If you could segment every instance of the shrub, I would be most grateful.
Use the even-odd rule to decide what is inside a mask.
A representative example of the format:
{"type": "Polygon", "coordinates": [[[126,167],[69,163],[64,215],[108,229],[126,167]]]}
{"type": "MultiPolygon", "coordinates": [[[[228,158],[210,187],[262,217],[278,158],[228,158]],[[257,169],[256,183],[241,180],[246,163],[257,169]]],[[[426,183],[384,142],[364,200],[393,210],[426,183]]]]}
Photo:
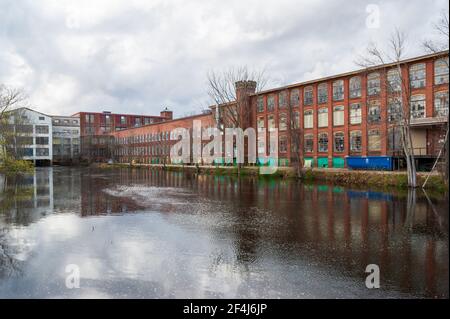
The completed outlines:
{"type": "Polygon", "coordinates": [[[22,160],[18,160],[8,156],[4,157],[0,160],[0,172],[8,176],[11,176],[23,174],[29,174],[33,173],[34,169],[34,167],[32,163],[28,161],[22,160]]]}

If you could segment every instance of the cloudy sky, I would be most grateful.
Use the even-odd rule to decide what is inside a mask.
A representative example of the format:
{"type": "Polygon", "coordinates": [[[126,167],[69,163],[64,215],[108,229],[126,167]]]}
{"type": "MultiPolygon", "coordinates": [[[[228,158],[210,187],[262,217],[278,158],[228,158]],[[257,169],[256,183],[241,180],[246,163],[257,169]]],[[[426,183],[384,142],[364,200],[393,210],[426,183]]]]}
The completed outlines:
{"type": "Polygon", "coordinates": [[[434,37],[433,24],[443,9],[449,10],[447,0],[399,0],[395,1],[357,0],[280,0],[272,1],[250,0],[212,1],[194,0],[185,1],[113,0],[0,0],[0,83],[21,88],[28,94],[30,104],[37,110],[51,114],[70,114],[83,110],[157,114],[166,105],[179,116],[199,110],[208,104],[206,89],[206,73],[210,70],[221,70],[234,66],[244,65],[257,70],[265,69],[270,82],[268,86],[273,87],[348,71],[355,69],[355,59],[367,46],[370,41],[383,42],[396,27],[407,32],[409,39],[408,57],[425,53],[420,45],[423,39],[434,37]]]}

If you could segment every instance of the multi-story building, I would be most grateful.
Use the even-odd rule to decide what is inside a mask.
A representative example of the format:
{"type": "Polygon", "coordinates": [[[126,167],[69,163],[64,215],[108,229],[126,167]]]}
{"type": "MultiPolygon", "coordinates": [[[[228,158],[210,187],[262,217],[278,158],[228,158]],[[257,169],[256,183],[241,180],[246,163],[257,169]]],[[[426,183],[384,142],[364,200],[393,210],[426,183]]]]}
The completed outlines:
{"type": "Polygon", "coordinates": [[[279,128],[279,153],[280,163],[289,164],[293,159],[291,127],[299,127],[302,137],[303,155],[306,165],[325,167],[344,167],[346,156],[392,156],[399,165],[404,154],[401,147],[397,120],[405,99],[410,99],[411,110],[407,110],[406,121],[410,122],[415,156],[419,166],[426,166],[433,162],[443,143],[448,120],[448,93],[449,73],[448,51],[405,60],[400,63],[401,73],[399,77],[398,64],[389,64],[264,91],[251,95],[253,116],[256,120],[256,127],[279,128]]]}
{"type": "Polygon", "coordinates": [[[52,116],[53,134],[53,139],[52,143],[53,151],[53,162],[60,164],[73,164],[79,162],[80,150],[80,118],[75,116],[52,116]]]}
{"type": "MultiPolygon", "coordinates": [[[[248,110],[251,114],[243,128],[250,126],[257,129],[264,128],[277,128],[279,133],[278,153],[279,165],[290,165],[300,159],[305,166],[342,168],[346,166],[346,157],[390,157],[397,166],[401,166],[403,157],[398,120],[400,113],[405,111],[402,105],[411,106],[402,117],[410,124],[415,158],[420,169],[426,169],[434,160],[443,143],[448,121],[448,86],[449,80],[448,51],[401,61],[400,65],[401,74],[397,73],[399,64],[387,64],[259,92],[255,92],[256,83],[236,83],[236,97],[248,99],[243,105],[248,105],[248,110]],[[294,139],[300,139],[299,148],[294,146],[294,139]]],[[[162,158],[167,158],[171,142],[169,137],[171,129],[177,127],[191,128],[195,116],[113,132],[118,148],[119,161],[124,162],[132,161],[146,163],[160,162],[162,158]]],[[[197,115],[208,126],[217,120],[216,114],[223,113],[212,107],[214,113],[197,115]]],[[[233,105],[223,105],[222,107],[233,107],[233,105]]]]}
{"type": "Polygon", "coordinates": [[[8,127],[2,129],[1,133],[3,136],[8,153],[18,158],[32,161],[37,165],[51,165],[52,161],[52,149],[51,145],[52,137],[52,121],[50,116],[24,107],[11,111],[8,115],[8,127]]]}
{"type": "Polygon", "coordinates": [[[113,143],[112,134],[122,130],[139,127],[172,119],[172,112],[166,109],[157,116],[136,115],[126,114],[118,114],[105,111],[100,113],[96,112],[80,112],[73,115],[80,118],[81,157],[86,160],[91,161],[103,161],[111,159],[112,155],[113,143]]]}
{"type": "Polygon", "coordinates": [[[201,121],[201,128],[216,127],[216,122],[210,111],[201,114],[185,117],[147,125],[141,127],[118,131],[114,133],[115,147],[114,156],[118,162],[125,163],[162,164],[168,164],[173,162],[170,159],[170,148],[177,141],[171,132],[177,128],[186,128],[192,133],[194,120],[201,121]]]}

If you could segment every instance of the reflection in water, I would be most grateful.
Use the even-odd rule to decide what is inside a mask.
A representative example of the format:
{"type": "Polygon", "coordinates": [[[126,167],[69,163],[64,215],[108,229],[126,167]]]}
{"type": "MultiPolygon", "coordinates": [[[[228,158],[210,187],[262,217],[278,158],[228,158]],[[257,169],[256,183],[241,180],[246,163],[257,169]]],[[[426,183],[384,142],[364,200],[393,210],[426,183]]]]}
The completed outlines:
{"type": "Polygon", "coordinates": [[[347,189],[328,185],[307,185],[292,181],[264,179],[205,176],[163,171],[122,169],[101,171],[90,169],[51,168],[37,170],[35,175],[8,185],[0,199],[0,297],[148,297],[152,298],[223,297],[289,297],[448,297],[448,202],[445,197],[432,200],[420,191],[411,191],[404,195],[347,189]],[[365,289],[365,266],[372,263],[379,264],[381,272],[381,290],[365,289]],[[73,262],[81,268],[81,289],[65,289],[65,266],[73,262]]]}

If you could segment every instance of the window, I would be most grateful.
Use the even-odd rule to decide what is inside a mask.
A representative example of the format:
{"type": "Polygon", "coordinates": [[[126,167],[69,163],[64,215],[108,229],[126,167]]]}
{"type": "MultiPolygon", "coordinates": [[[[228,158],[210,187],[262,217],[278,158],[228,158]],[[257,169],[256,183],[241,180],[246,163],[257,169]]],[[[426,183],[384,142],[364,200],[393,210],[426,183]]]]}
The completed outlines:
{"type": "Polygon", "coordinates": [[[45,117],[41,117],[40,115],[39,119],[40,121],[44,121],[45,119],[45,117]]]}
{"type": "Polygon", "coordinates": [[[264,97],[262,96],[258,96],[257,101],[257,112],[264,112],[264,97]]]}
{"type": "Polygon", "coordinates": [[[279,115],[279,130],[281,131],[285,131],[287,128],[287,119],[286,114],[283,113],[279,115]]]}
{"type": "Polygon", "coordinates": [[[449,102],[448,97],[449,99],[449,95],[448,91],[441,91],[435,93],[434,102],[434,116],[439,117],[446,117],[448,116],[449,102]]]}
{"type": "Polygon", "coordinates": [[[313,152],[314,141],[313,140],[313,135],[311,134],[307,134],[305,135],[304,136],[304,148],[305,152],[313,152]]]}
{"type": "Polygon", "coordinates": [[[335,126],[339,126],[344,125],[344,106],[335,106],[333,109],[333,125],[335,126]]]}
{"type": "Polygon", "coordinates": [[[400,128],[398,127],[390,127],[392,128],[388,128],[388,149],[391,151],[400,151],[402,150],[401,141],[401,135],[400,128]]]}
{"type": "Polygon", "coordinates": [[[291,119],[292,128],[295,129],[299,129],[300,127],[300,112],[296,111],[293,114],[292,118],[291,119]]]}
{"type": "Polygon", "coordinates": [[[49,149],[47,148],[36,148],[36,156],[49,156],[49,149]]]}
{"type": "Polygon", "coordinates": [[[274,95],[269,95],[267,99],[267,104],[268,112],[272,112],[274,111],[275,103],[274,95]]]}
{"type": "Polygon", "coordinates": [[[344,99],[344,81],[342,80],[338,80],[333,82],[333,100],[335,101],[339,101],[344,99]]]}
{"type": "Polygon", "coordinates": [[[351,131],[350,134],[350,151],[353,152],[361,152],[362,139],[361,132],[362,131],[351,131]]]}
{"type": "Polygon", "coordinates": [[[361,107],[360,103],[354,103],[350,105],[350,124],[360,124],[362,120],[361,107]]]}
{"type": "Polygon", "coordinates": [[[401,90],[401,78],[398,70],[397,69],[393,69],[389,71],[388,70],[387,77],[388,91],[391,93],[396,92],[400,92],[401,90]]]}
{"type": "Polygon", "coordinates": [[[369,130],[368,133],[368,150],[371,151],[381,151],[381,138],[380,131],[378,130],[369,130]]]}
{"type": "Polygon", "coordinates": [[[380,74],[378,73],[372,73],[368,75],[367,82],[367,86],[368,94],[369,96],[378,95],[380,94],[381,89],[380,74]]]}
{"type": "Polygon", "coordinates": [[[318,86],[318,103],[320,104],[327,103],[328,99],[328,87],[326,83],[323,83],[318,86]]]}
{"type": "Polygon", "coordinates": [[[319,133],[318,138],[318,151],[321,152],[328,152],[328,134],[326,133],[319,133]]]}
{"type": "Polygon", "coordinates": [[[306,110],[304,113],[304,128],[313,128],[313,110],[306,110]]]}
{"type": "Polygon", "coordinates": [[[421,88],[425,87],[426,83],[426,67],[425,63],[422,63],[418,64],[411,65],[409,70],[410,84],[411,88],[421,88]]]}
{"type": "Polygon", "coordinates": [[[326,108],[320,108],[318,111],[318,127],[327,127],[328,125],[328,109],[326,108]]]}
{"type": "Polygon", "coordinates": [[[356,77],[352,77],[350,80],[350,98],[356,98],[361,97],[361,77],[357,76],[356,77]]]}
{"type": "Polygon", "coordinates": [[[400,100],[395,98],[390,98],[388,101],[388,121],[391,122],[395,122],[401,119],[402,115],[402,105],[400,100]]]}
{"type": "Polygon", "coordinates": [[[447,83],[449,83],[449,58],[447,57],[448,58],[443,58],[435,61],[434,66],[434,81],[436,85],[447,83]]]}
{"type": "Polygon", "coordinates": [[[378,100],[373,100],[368,102],[368,122],[371,124],[377,124],[381,122],[381,110],[380,101],[378,100]]]}
{"type": "Polygon", "coordinates": [[[279,108],[285,108],[287,105],[287,92],[285,91],[278,93],[278,102],[279,108]]]}
{"type": "Polygon", "coordinates": [[[344,152],[344,133],[342,132],[338,132],[334,133],[334,152],[344,152]]]}
{"type": "Polygon", "coordinates": [[[297,106],[299,105],[300,93],[299,89],[293,89],[292,91],[291,89],[290,100],[291,106],[297,106]]]}
{"type": "Polygon", "coordinates": [[[126,117],[124,116],[120,116],[120,124],[122,125],[126,125],[126,117]]]}
{"type": "Polygon", "coordinates": [[[421,95],[413,95],[411,98],[411,109],[410,113],[411,119],[424,118],[425,116],[425,105],[426,107],[425,95],[419,94],[421,95]]]}
{"type": "Polygon", "coordinates": [[[279,149],[280,153],[286,153],[287,151],[287,137],[285,136],[280,136],[279,141],[279,149]]]}
{"type": "Polygon", "coordinates": [[[304,105],[312,105],[313,103],[313,88],[310,86],[304,88],[304,105]]]}
{"type": "Polygon", "coordinates": [[[258,117],[257,125],[258,129],[261,129],[265,127],[265,121],[264,117],[260,117],[259,119],[258,117]]]}
{"type": "Polygon", "coordinates": [[[49,138],[47,137],[36,137],[36,144],[39,145],[48,145],[49,143],[49,138]]]}
{"type": "Polygon", "coordinates": [[[89,124],[93,124],[95,120],[95,116],[92,114],[86,114],[85,117],[86,123],[89,124]]]}
{"type": "Polygon", "coordinates": [[[49,132],[49,127],[45,125],[38,125],[34,128],[36,128],[36,134],[48,134],[49,132]]]}
{"type": "Polygon", "coordinates": [[[135,118],[135,125],[136,127],[141,126],[141,118],[135,118]]]}
{"type": "Polygon", "coordinates": [[[274,117],[273,115],[269,115],[268,118],[268,129],[270,130],[275,128],[275,122],[274,117]]]}

